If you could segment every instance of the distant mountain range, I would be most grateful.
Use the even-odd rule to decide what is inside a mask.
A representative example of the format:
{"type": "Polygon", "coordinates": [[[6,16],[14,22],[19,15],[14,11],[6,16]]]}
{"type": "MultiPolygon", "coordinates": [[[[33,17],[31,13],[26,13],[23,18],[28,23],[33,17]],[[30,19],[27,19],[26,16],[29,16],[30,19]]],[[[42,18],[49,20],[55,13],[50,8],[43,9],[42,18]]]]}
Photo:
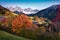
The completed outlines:
{"type": "Polygon", "coordinates": [[[17,12],[15,13],[19,12],[18,13],[22,12],[26,14],[34,14],[38,12],[39,10],[38,9],[34,9],[28,8],[22,9],[21,7],[15,6],[17,7],[8,7],[6,8],[13,12],[17,12]]]}
{"type": "MultiPolygon", "coordinates": [[[[50,20],[54,21],[58,19],[60,19],[59,16],[60,18],[60,5],[52,5],[52,6],[45,9],[41,10],[40,11],[36,9],[34,10],[30,8],[24,9],[23,9],[19,7],[14,7],[16,8],[11,7],[6,9],[7,8],[4,8],[3,11],[6,11],[4,9],[5,9],[9,11],[10,10],[11,11],[17,14],[24,13],[28,15],[29,16],[36,16],[46,18],[50,20]],[[9,9],[9,10],[8,10],[8,9],[9,9]]],[[[1,5],[0,8],[1,9],[2,9],[1,5]]]]}
{"type": "MultiPolygon", "coordinates": [[[[47,26],[47,27],[50,27],[51,26],[51,27],[54,26],[54,27],[56,26],[56,27],[60,27],[60,5],[54,5],[50,7],[39,11],[40,11],[34,14],[24,14],[22,11],[21,12],[17,10],[12,11],[13,10],[7,9],[3,7],[0,5],[0,21],[1,23],[4,22],[4,25],[3,26],[6,27],[8,25],[8,26],[10,26],[10,24],[7,24],[12,22],[12,27],[14,29],[14,27],[19,27],[19,28],[21,27],[22,29],[24,26],[28,28],[29,27],[29,30],[31,28],[32,29],[32,28],[37,28],[37,27],[44,26],[44,27],[47,26]],[[7,25],[5,25],[5,22],[7,25]],[[20,15],[19,13],[21,13],[20,15]],[[29,15],[27,16],[27,15],[29,15]],[[31,17],[31,16],[33,16],[31,17]],[[4,20],[2,21],[2,20],[4,20]],[[43,24],[41,25],[41,24],[43,24]],[[57,25],[59,25],[57,26],[57,25]],[[7,21],[6,21],[7,20],[7,21]],[[6,22],[5,21],[6,21],[6,22]],[[18,25],[19,24],[19,25],[18,25]],[[48,25],[48,26],[47,25],[48,25]],[[19,26],[20,26],[20,27],[19,26]]],[[[24,11],[27,11],[27,12],[31,10],[27,10],[26,8],[24,11]]],[[[18,8],[19,9],[19,7],[17,7],[16,9],[18,8]]],[[[29,7],[28,9],[30,9],[29,7]]],[[[11,8],[12,8],[12,7],[11,8]]],[[[2,24],[1,24],[2,25],[2,24]]],[[[16,29],[16,28],[15,28],[16,29]]],[[[49,28],[48,28],[49,29],[49,28]]],[[[20,29],[19,30],[20,30],[20,29]]]]}
{"type": "Polygon", "coordinates": [[[58,12],[60,5],[54,5],[50,7],[45,9],[41,10],[35,14],[31,14],[27,16],[35,16],[47,18],[50,20],[52,20],[57,17],[58,13],[58,12]]]}

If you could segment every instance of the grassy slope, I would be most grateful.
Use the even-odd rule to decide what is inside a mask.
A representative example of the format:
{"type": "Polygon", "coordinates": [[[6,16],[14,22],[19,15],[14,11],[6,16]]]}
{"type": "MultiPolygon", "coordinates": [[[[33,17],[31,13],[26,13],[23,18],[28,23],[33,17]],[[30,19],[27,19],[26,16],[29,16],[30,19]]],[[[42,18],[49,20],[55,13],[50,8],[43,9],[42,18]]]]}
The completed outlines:
{"type": "Polygon", "coordinates": [[[16,36],[8,33],[0,30],[0,40],[28,40],[28,39],[16,36]]]}

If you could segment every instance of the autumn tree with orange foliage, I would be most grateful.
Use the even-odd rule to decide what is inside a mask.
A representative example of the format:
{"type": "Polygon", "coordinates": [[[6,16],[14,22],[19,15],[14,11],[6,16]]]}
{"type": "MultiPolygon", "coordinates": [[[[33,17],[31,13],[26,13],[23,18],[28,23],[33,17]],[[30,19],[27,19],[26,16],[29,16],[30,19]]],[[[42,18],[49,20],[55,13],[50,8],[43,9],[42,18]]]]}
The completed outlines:
{"type": "Polygon", "coordinates": [[[32,20],[28,19],[30,18],[24,14],[20,14],[19,16],[15,18],[12,22],[12,31],[17,33],[17,34],[22,30],[24,29],[22,28],[27,29],[31,29],[35,28],[35,25],[33,25],[32,20]]]}

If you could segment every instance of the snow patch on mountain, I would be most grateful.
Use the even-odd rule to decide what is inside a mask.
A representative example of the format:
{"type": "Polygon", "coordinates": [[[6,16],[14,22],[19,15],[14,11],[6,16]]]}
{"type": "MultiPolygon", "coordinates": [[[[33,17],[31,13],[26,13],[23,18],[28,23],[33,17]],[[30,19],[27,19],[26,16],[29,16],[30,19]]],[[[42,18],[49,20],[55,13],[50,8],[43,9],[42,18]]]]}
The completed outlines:
{"type": "Polygon", "coordinates": [[[17,7],[8,7],[6,8],[13,12],[15,11],[22,12],[26,14],[34,14],[38,12],[39,10],[38,9],[26,8],[24,9],[20,7],[16,6],[17,7]]]}

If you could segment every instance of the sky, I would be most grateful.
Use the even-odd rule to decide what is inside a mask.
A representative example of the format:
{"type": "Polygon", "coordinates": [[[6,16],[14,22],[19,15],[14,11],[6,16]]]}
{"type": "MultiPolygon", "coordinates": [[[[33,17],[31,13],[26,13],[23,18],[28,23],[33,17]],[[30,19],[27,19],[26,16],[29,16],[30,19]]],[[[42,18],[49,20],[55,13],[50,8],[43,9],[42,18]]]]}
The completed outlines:
{"type": "Polygon", "coordinates": [[[8,7],[12,6],[13,7],[18,6],[22,8],[28,8],[37,9],[41,10],[51,6],[54,5],[60,4],[60,0],[0,0],[0,5],[5,6],[3,7],[8,7]]]}

